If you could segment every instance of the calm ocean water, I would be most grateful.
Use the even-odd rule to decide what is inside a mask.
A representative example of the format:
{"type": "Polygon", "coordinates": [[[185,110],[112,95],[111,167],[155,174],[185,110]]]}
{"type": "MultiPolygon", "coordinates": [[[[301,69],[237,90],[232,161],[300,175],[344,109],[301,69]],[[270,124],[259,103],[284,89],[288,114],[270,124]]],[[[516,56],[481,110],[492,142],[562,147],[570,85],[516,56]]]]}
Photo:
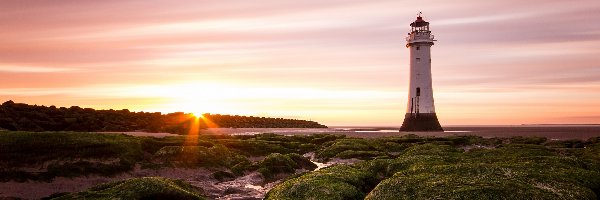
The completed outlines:
{"type": "Polygon", "coordinates": [[[473,135],[485,137],[501,137],[524,136],[539,136],[557,140],[572,139],[587,139],[593,137],[600,137],[600,125],[516,125],[512,126],[450,126],[444,127],[445,132],[399,132],[399,127],[332,127],[324,129],[302,128],[214,128],[201,130],[201,134],[217,134],[240,135],[249,135],[263,133],[271,133],[287,135],[323,133],[336,134],[343,134],[351,137],[372,138],[376,137],[399,136],[409,134],[413,134],[423,136],[432,136],[439,137],[455,135],[473,135]]]}

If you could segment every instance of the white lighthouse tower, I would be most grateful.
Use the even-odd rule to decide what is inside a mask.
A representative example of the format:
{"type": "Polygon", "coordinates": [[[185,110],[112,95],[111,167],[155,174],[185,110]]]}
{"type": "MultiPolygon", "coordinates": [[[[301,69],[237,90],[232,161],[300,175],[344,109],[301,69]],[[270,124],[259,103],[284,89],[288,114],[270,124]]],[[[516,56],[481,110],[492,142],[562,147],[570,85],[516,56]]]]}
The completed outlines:
{"type": "Polygon", "coordinates": [[[427,22],[419,15],[416,20],[410,24],[411,31],[406,39],[407,42],[406,47],[410,49],[410,74],[409,91],[406,114],[402,125],[399,131],[443,131],[435,112],[432,84],[431,63],[431,47],[434,43],[434,37],[429,29],[429,22],[427,22]]]}

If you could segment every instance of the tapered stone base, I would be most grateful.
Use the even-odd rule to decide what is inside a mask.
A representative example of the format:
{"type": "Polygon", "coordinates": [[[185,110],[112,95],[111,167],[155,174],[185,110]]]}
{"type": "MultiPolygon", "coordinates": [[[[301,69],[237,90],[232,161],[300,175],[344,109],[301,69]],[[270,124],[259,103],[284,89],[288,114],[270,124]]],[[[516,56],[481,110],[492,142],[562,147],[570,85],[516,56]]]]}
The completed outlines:
{"type": "Polygon", "coordinates": [[[406,113],[403,123],[400,129],[400,131],[443,131],[443,129],[440,124],[437,117],[436,113],[418,113],[420,114],[412,113],[406,113]]]}

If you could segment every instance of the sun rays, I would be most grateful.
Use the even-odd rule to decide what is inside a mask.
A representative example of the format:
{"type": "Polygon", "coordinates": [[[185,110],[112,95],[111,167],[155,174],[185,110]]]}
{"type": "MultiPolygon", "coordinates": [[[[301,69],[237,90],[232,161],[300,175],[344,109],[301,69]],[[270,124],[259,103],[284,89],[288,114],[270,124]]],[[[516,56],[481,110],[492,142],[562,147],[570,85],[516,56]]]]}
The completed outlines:
{"type": "Polygon", "coordinates": [[[193,114],[189,114],[190,118],[187,120],[189,125],[189,130],[184,143],[187,146],[197,146],[198,144],[198,140],[202,129],[213,128],[219,128],[218,124],[215,123],[203,114],[191,113],[193,114]]]}

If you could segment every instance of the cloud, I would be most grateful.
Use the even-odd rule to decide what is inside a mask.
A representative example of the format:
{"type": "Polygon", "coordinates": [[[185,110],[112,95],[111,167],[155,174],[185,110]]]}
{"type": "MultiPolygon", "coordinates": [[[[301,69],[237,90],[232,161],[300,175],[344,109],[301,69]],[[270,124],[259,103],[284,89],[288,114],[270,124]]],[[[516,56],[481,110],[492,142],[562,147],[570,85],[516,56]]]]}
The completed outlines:
{"type": "Polygon", "coordinates": [[[44,73],[61,72],[65,72],[74,71],[78,69],[67,68],[53,67],[47,67],[27,66],[18,66],[0,65],[0,72],[24,73],[44,73]]]}

